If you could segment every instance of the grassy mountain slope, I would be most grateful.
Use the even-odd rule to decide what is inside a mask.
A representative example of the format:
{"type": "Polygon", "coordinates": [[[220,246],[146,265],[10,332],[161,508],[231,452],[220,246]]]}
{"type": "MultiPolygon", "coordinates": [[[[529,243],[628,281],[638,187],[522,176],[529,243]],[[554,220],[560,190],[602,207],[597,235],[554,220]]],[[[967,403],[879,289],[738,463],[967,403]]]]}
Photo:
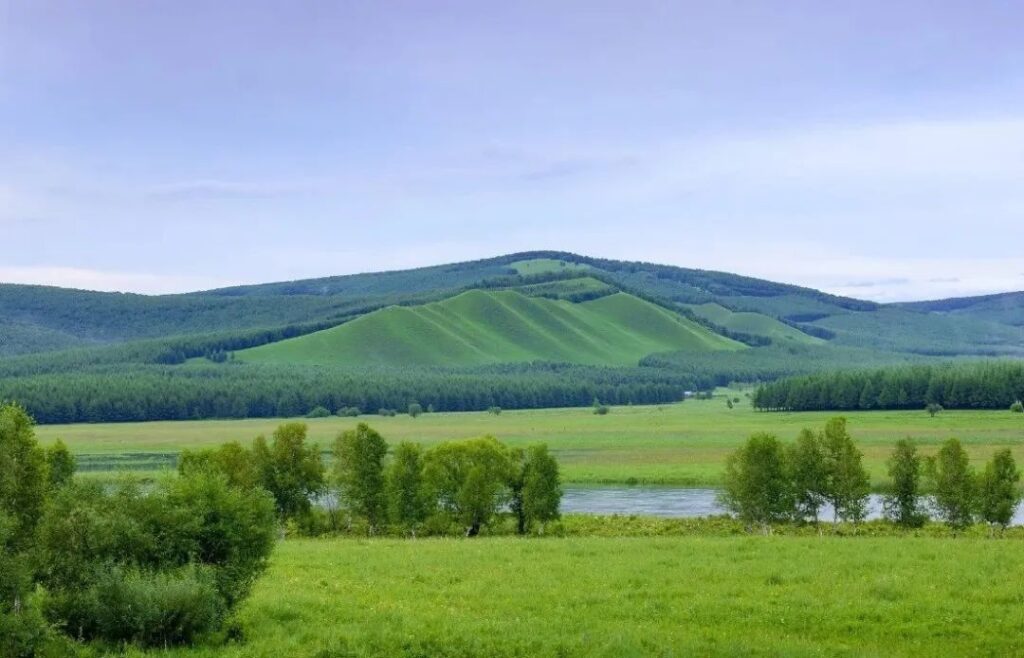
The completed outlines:
{"type": "MultiPolygon", "coordinates": [[[[481,260],[413,269],[244,286],[179,295],[150,296],[0,284],[0,357],[93,345],[119,344],[149,339],[169,340],[187,336],[218,335],[287,328],[293,336],[392,305],[409,305],[442,300],[477,287],[488,290],[514,288],[526,294],[580,301],[621,290],[667,305],[718,306],[740,316],[726,318],[754,330],[734,332],[767,335],[782,343],[801,337],[774,322],[796,323],[806,330],[839,344],[883,351],[940,354],[1020,354],[1024,349],[1024,293],[898,305],[884,305],[836,296],[811,289],[731,274],[646,263],[592,258],[564,252],[526,252],[481,260]]],[[[225,342],[225,349],[238,349],[238,340],[225,342]]]]}
{"type": "Polygon", "coordinates": [[[636,364],[642,357],[655,352],[679,349],[706,351],[742,349],[741,345],[664,309],[630,295],[619,293],[577,304],[549,299],[528,297],[516,291],[486,291],[473,290],[443,301],[414,307],[391,307],[365,315],[338,327],[236,353],[236,360],[244,362],[407,366],[412,365],[458,366],[537,361],[553,361],[585,364],[622,365],[636,364]]]}
{"type": "Polygon", "coordinates": [[[825,341],[802,332],[778,320],[760,313],[748,312],[735,312],[715,303],[707,303],[700,305],[694,305],[689,307],[695,314],[731,331],[766,337],[781,344],[793,343],[800,344],[821,344],[825,341]]]}

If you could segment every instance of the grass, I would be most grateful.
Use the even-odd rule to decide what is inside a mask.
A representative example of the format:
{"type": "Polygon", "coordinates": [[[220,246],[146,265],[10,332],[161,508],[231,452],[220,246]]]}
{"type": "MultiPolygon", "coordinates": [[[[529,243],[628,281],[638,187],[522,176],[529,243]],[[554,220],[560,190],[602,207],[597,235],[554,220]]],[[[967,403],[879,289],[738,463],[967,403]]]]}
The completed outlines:
{"type": "Polygon", "coordinates": [[[693,305],[689,308],[699,316],[732,331],[772,338],[774,342],[782,344],[810,344],[817,345],[826,344],[824,340],[809,335],[766,315],[752,312],[734,312],[716,303],[706,303],[699,305],[693,305]]]}
{"type": "Polygon", "coordinates": [[[578,272],[584,272],[589,269],[588,265],[567,261],[545,258],[540,258],[513,262],[509,265],[521,275],[529,275],[546,274],[554,272],[563,272],[567,271],[578,272]]]}
{"type": "Polygon", "coordinates": [[[278,545],[269,570],[239,614],[246,642],[225,647],[130,654],[180,658],[332,658],[366,656],[562,656],[875,656],[1020,655],[1024,650],[1024,596],[1014,575],[1024,569],[1024,555],[1017,541],[979,539],[787,537],[714,537],[431,540],[288,540],[278,545]]]}
{"type": "Polygon", "coordinates": [[[323,331],[234,353],[237,359],[246,362],[406,366],[413,365],[460,366],[515,362],[550,361],[598,365],[635,365],[644,355],[678,349],[705,351],[741,349],[742,345],[716,334],[699,325],[641,299],[621,293],[582,303],[529,297],[515,291],[472,291],[442,301],[413,307],[389,307],[323,331]]]}
{"type": "MultiPolygon", "coordinates": [[[[759,413],[752,410],[742,392],[728,391],[744,400],[732,410],[726,408],[723,394],[710,401],[689,400],[678,405],[614,407],[607,416],[597,416],[588,408],[506,411],[497,416],[482,412],[425,414],[414,419],[407,416],[307,419],[311,439],[327,449],[338,432],[366,421],[391,441],[412,440],[431,445],[446,440],[491,434],[513,446],[546,441],[560,461],[565,481],[581,483],[641,482],[690,485],[718,485],[726,456],[754,431],[769,431],[791,441],[803,427],[821,428],[833,412],[759,413]]],[[[998,448],[1011,447],[1019,463],[1024,463],[1024,417],[1005,411],[946,411],[931,419],[924,411],[847,412],[851,433],[865,454],[865,463],[878,487],[885,478],[885,462],[896,440],[908,435],[918,441],[925,454],[932,454],[947,437],[959,437],[978,467],[998,448]]],[[[111,456],[127,455],[137,462],[148,452],[160,464],[160,455],[237,440],[247,443],[258,434],[270,434],[282,419],[233,420],[38,426],[37,433],[44,443],[61,437],[82,460],[106,463],[111,456]]]]}

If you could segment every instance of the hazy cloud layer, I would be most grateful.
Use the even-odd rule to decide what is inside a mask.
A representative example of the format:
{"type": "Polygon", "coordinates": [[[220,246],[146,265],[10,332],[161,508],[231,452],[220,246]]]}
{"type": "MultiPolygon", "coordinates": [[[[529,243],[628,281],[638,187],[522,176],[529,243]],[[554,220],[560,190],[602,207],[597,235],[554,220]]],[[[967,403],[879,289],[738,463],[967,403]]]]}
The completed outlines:
{"type": "Polygon", "coordinates": [[[910,3],[821,4],[593,3],[490,5],[457,2],[441,7],[386,2],[363,6],[270,3],[103,3],[90,7],[32,2],[8,7],[0,31],[0,228],[5,248],[0,280],[156,292],[424,265],[530,249],[562,249],[595,255],[739,272],[882,301],[1023,289],[1024,197],[1024,9],[1011,3],[910,3]]]}

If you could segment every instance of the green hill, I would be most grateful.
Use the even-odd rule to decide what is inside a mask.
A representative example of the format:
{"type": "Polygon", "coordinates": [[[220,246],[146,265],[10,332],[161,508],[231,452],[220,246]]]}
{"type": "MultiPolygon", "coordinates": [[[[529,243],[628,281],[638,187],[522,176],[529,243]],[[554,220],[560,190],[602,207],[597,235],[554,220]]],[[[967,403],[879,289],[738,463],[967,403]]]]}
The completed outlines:
{"type": "Polygon", "coordinates": [[[767,337],[778,343],[821,344],[825,343],[822,339],[811,336],[780,321],[760,313],[748,312],[734,312],[714,302],[689,307],[696,315],[730,331],[735,332],[767,337]]]}
{"type": "Polygon", "coordinates": [[[737,350],[743,346],[662,308],[622,292],[579,304],[525,296],[517,292],[472,290],[446,300],[414,307],[389,307],[357,318],[337,327],[235,353],[236,360],[244,362],[407,366],[416,365],[460,366],[539,361],[605,365],[631,365],[653,352],[683,349],[702,351],[737,350]]]}

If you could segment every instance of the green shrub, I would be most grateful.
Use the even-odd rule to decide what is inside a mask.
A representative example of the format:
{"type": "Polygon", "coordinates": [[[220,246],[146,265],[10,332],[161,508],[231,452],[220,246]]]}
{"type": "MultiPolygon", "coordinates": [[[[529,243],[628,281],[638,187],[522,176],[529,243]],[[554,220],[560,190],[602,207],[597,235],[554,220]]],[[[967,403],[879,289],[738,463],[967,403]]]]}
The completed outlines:
{"type": "Polygon", "coordinates": [[[502,412],[502,408],[497,406],[490,406],[487,411],[489,414],[496,415],[500,415],[502,412]]]}
{"type": "Polygon", "coordinates": [[[330,411],[326,407],[322,406],[316,406],[307,413],[306,416],[308,418],[323,418],[331,416],[330,411]]]}
{"type": "Polygon", "coordinates": [[[408,416],[415,418],[423,413],[423,407],[418,403],[414,402],[408,405],[408,416]]]}
{"type": "Polygon", "coordinates": [[[69,633],[82,640],[100,640],[107,643],[133,643],[145,646],[163,646],[188,644],[219,629],[227,606],[218,592],[212,569],[191,565],[171,571],[145,571],[135,568],[112,567],[102,571],[89,588],[58,592],[48,604],[50,614],[58,618],[69,633]]]}
{"type": "Polygon", "coordinates": [[[1014,413],[1024,413],[1024,403],[1023,404],[1019,399],[1010,405],[1010,411],[1014,413]]]}
{"type": "Polygon", "coordinates": [[[594,407],[594,414],[599,415],[607,415],[611,409],[606,405],[599,405],[594,407]]]}
{"type": "Polygon", "coordinates": [[[361,411],[359,407],[355,406],[344,406],[346,407],[341,407],[337,410],[336,415],[340,417],[357,417],[361,415],[361,411]]]}

